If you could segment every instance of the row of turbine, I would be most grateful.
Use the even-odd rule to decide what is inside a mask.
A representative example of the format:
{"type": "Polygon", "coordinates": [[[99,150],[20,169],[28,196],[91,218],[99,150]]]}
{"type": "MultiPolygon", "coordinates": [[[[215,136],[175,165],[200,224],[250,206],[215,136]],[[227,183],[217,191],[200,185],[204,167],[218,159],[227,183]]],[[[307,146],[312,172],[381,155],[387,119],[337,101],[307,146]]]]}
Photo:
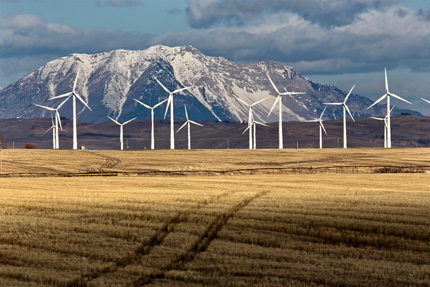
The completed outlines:
{"type": "MultiPolygon", "coordinates": [[[[49,100],[67,97],[57,108],[48,107],[36,104],[35,105],[51,111],[55,112],[55,124],[54,120],[50,129],[53,129],[53,149],[59,149],[59,131],[58,127],[62,128],[59,110],[72,96],[73,102],[73,149],[77,149],[77,130],[76,107],[76,99],[79,99],[90,111],[91,109],[85,101],[75,91],[80,69],[79,69],[73,85],[72,91],[61,95],[50,98],[49,100]]],[[[166,88],[158,79],[154,77],[160,86],[169,94],[168,98],[151,107],[134,98],[136,102],[151,110],[151,149],[155,149],[154,128],[154,109],[167,101],[167,105],[164,117],[166,116],[170,106],[170,117],[171,121],[170,138],[170,149],[175,149],[174,130],[174,111],[173,98],[174,94],[191,88],[192,86],[174,90],[173,92],[166,88]]],[[[392,110],[390,107],[390,96],[411,104],[410,102],[394,94],[389,92],[388,85],[387,72],[385,68],[385,85],[386,93],[369,107],[370,108],[387,97],[387,114],[384,119],[372,117],[372,118],[384,121],[384,147],[391,148],[391,129],[390,114],[392,110]]],[[[346,111],[354,122],[355,121],[346,103],[355,85],[354,85],[349,92],[343,102],[333,103],[324,103],[326,106],[318,119],[312,121],[319,122],[320,136],[320,148],[322,148],[322,130],[327,134],[323,124],[322,118],[328,105],[335,105],[343,107],[343,147],[347,149],[346,111]]],[[[248,126],[243,133],[249,131],[249,149],[256,149],[256,124],[266,126],[268,125],[254,120],[253,107],[259,103],[269,98],[269,97],[250,104],[237,97],[237,99],[249,108],[248,117],[248,126]]],[[[273,105],[269,112],[268,117],[278,103],[279,107],[279,149],[283,149],[282,105],[282,96],[304,94],[303,92],[290,92],[286,91],[281,93],[267,73],[267,76],[272,86],[276,92],[277,96],[273,105]]],[[[190,128],[190,124],[202,125],[188,119],[188,114],[185,106],[186,121],[177,131],[188,125],[188,149],[191,149],[190,128]]],[[[122,124],[108,116],[108,118],[120,126],[120,138],[121,150],[123,150],[123,126],[137,118],[126,121],[122,124]]],[[[422,98],[426,102],[430,103],[430,101],[422,98]]]]}

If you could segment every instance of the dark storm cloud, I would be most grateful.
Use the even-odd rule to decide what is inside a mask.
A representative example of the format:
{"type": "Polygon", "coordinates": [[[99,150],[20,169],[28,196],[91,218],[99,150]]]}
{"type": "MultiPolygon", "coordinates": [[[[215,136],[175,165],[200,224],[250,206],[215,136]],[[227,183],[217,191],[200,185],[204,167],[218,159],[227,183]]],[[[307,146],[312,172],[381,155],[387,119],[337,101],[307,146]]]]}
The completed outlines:
{"type": "Polygon", "coordinates": [[[380,9],[394,5],[400,1],[394,0],[354,0],[350,1],[340,0],[313,0],[309,1],[297,0],[187,0],[189,6],[186,10],[187,21],[192,28],[207,28],[221,24],[228,25],[242,25],[267,13],[288,12],[296,13],[312,23],[316,23],[324,27],[332,27],[346,25],[352,23],[358,15],[370,9],[380,9]]]}

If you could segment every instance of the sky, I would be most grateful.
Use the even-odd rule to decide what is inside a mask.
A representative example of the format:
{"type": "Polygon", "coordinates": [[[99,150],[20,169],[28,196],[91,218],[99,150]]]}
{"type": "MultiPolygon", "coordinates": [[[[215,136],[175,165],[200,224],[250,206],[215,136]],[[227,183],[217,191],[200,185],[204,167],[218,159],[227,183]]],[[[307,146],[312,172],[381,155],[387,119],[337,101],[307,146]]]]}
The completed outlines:
{"type": "Polygon", "coordinates": [[[391,105],[416,110],[430,117],[430,105],[420,99],[422,97],[430,100],[430,0],[175,0],[0,0],[0,87],[5,87],[37,69],[49,61],[74,53],[85,53],[90,54],[110,51],[116,49],[138,50],[159,44],[171,46],[191,45],[210,56],[220,56],[239,63],[251,63],[266,60],[273,60],[292,67],[301,74],[319,83],[334,85],[347,92],[356,83],[355,93],[376,100],[385,93],[383,68],[387,67],[390,91],[414,103],[410,105],[394,99],[391,105]]]}

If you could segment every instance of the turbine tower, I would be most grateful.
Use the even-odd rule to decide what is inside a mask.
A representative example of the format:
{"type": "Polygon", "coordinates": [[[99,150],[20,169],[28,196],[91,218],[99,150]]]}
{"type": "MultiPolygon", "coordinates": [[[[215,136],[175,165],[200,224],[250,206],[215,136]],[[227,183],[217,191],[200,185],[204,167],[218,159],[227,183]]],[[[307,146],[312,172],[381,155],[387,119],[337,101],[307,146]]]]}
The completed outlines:
{"type": "Polygon", "coordinates": [[[132,121],[136,119],[137,118],[134,118],[123,123],[122,124],[112,118],[108,116],[107,117],[115,123],[120,126],[120,142],[121,150],[123,150],[123,126],[132,121]]]}
{"type": "Polygon", "coordinates": [[[174,134],[174,112],[173,95],[177,93],[188,89],[192,87],[192,86],[187,87],[175,90],[172,92],[165,87],[158,79],[154,77],[154,78],[167,93],[168,91],[169,95],[166,110],[164,117],[165,118],[170,105],[171,128],[170,133],[170,149],[175,149],[174,134]]]}
{"type": "MultiPolygon", "coordinates": [[[[371,118],[377,120],[384,121],[384,148],[387,148],[387,126],[388,128],[387,120],[388,116],[387,114],[384,118],[370,117],[371,118]]],[[[394,108],[394,107],[389,111],[391,112],[394,108]]]]}
{"type": "Polygon", "coordinates": [[[327,107],[326,105],[323,111],[318,119],[315,119],[312,121],[320,123],[319,124],[319,148],[322,149],[322,130],[327,136],[327,133],[323,124],[322,118],[325,111],[327,107]]]}
{"type": "Polygon", "coordinates": [[[184,127],[187,125],[188,131],[188,148],[190,151],[191,147],[191,143],[190,128],[190,124],[194,124],[200,126],[204,126],[196,122],[189,120],[187,110],[185,105],[186,122],[175,132],[178,132],[184,127]]]}
{"type": "Polygon", "coordinates": [[[280,93],[279,91],[273,82],[268,73],[267,72],[267,77],[268,77],[274,89],[278,95],[277,96],[273,106],[272,107],[268,115],[269,116],[273,110],[276,105],[276,103],[279,103],[279,149],[283,149],[283,137],[282,118],[282,96],[291,95],[304,94],[306,93],[300,92],[286,92],[280,93]]]}
{"type": "Polygon", "coordinates": [[[350,115],[352,120],[355,122],[355,121],[347,105],[346,106],[346,101],[347,101],[351,93],[355,86],[356,85],[354,85],[349,92],[343,102],[333,103],[323,103],[326,105],[336,105],[343,106],[343,148],[347,148],[347,138],[346,119],[346,111],[348,111],[349,115],[350,115]]]}
{"type": "Polygon", "coordinates": [[[387,74],[386,67],[385,70],[385,85],[386,93],[380,98],[367,108],[368,109],[370,108],[381,101],[385,98],[387,98],[387,148],[391,148],[391,125],[390,106],[390,98],[391,96],[398,99],[410,104],[412,104],[410,102],[400,97],[399,96],[389,92],[387,74]]]}
{"type": "Polygon", "coordinates": [[[53,128],[53,136],[54,138],[53,149],[59,149],[59,134],[58,125],[60,125],[60,129],[62,130],[61,120],[59,112],[59,110],[67,101],[70,97],[70,95],[67,99],[60,103],[60,105],[55,108],[44,106],[38,104],[34,104],[34,105],[50,111],[55,112],[55,125],[53,122],[53,126],[50,127],[53,128]]]}
{"type": "Polygon", "coordinates": [[[151,149],[153,150],[155,147],[154,130],[154,109],[156,108],[168,100],[169,99],[166,99],[161,102],[157,104],[152,107],[143,103],[136,99],[134,99],[136,102],[151,110],[151,149]]]}
{"type": "Polygon", "coordinates": [[[253,107],[259,103],[269,98],[265,98],[253,103],[254,104],[249,104],[237,97],[236,97],[237,99],[249,108],[248,117],[248,127],[245,131],[249,129],[249,149],[253,149],[254,148],[253,141],[253,137],[252,132],[253,134],[253,129],[249,127],[251,127],[254,121],[253,111],[253,107]]]}
{"type": "Polygon", "coordinates": [[[251,148],[256,149],[256,127],[257,123],[258,125],[267,126],[265,127],[269,126],[265,124],[257,121],[256,122],[253,118],[252,124],[247,127],[242,134],[243,134],[249,129],[253,129],[253,147],[251,148]]]}
{"type": "Polygon", "coordinates": [[[77,80],[79,76],[80,69],[79,69],[76,76],[73,87],[72,92],[70,92],[51,98],[50,99],[50,100],[59,98],[68,97],[72,96],[73,98],[73,149],[77,149],[78,144],[77,143],[77,125],[76,106],[76,98],[86,107],[91,111],[92,111],[90,107],[88,105],[82,98],[79,94],[77,94],[75,90],[76,88],[77,80]]]}

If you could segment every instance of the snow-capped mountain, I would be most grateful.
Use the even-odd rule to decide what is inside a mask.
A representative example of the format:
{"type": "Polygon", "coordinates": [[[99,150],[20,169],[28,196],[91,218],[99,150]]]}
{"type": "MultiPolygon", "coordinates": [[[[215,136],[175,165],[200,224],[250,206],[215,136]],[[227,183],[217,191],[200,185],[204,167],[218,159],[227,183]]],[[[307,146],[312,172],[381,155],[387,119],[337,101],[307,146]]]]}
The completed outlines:
{"type": "MultiPolygon", "coordinates": [[[[318,117],[324,107],[324,102],[342,102],[347,94],[333,86],[318,84],[302,76],[292,68],[272,61],[241,65],[220,57],[208,57],[191,46],[177,47],[155,46],[147,49],[138,51],[116,50],[111,52],[90,55],[86,54],[74,54],[54,60],[27,76],[0,91],[0,118],[33,118],[48,117],[51,113],[32,104],[38,104],[52,106],[58,105],[61,100],[49,100],[49,98],[71,91],[75,77],[80,69],[76,90],[93,110],[83,109],[83,104],[78,104],[78,121],[103,122],[108,120],[106,116],[110,116],[122,121],[135,117],[139,119],[149,119],[150,111],[132,100],[137,99],[152,106],[167,98],[168,94],[155,80],[154,76],[171,91],[188,86],[194,86],[190,90],[174,95],[175,119],[180,120],[185,118],[184,105],[186,105],[191,120],[247,121],[249,109],[236,98],[252,103],[268,97],[268,99],[255,106],[254,111],[257,120],[271,122],[279,120],[277,108],[267,117],[276,97],[276,93],[265,74],[268,73],[280,91],[288,91],[305,92],[305,94],[283,97],[283,121],[304,121],[318,117]]],[[[355,117],[369,116],[370,112],[366,108],[373,103],[370,99],[352,93],[348,101],[348,106],[355,117]]],[[[329,107],[326,113],[326,118],[337,119],[342,117],[342,109],[329,107]]],[[[72,118],[71,100],[60,109],[61,116],[72,118]]],[[[155,110],[155,117],[161,120],[164,116],[166,103],[155,110]]],[[[382,115],[386,111],[380,106],[372,110],[372,115],[382,115]]]]}

